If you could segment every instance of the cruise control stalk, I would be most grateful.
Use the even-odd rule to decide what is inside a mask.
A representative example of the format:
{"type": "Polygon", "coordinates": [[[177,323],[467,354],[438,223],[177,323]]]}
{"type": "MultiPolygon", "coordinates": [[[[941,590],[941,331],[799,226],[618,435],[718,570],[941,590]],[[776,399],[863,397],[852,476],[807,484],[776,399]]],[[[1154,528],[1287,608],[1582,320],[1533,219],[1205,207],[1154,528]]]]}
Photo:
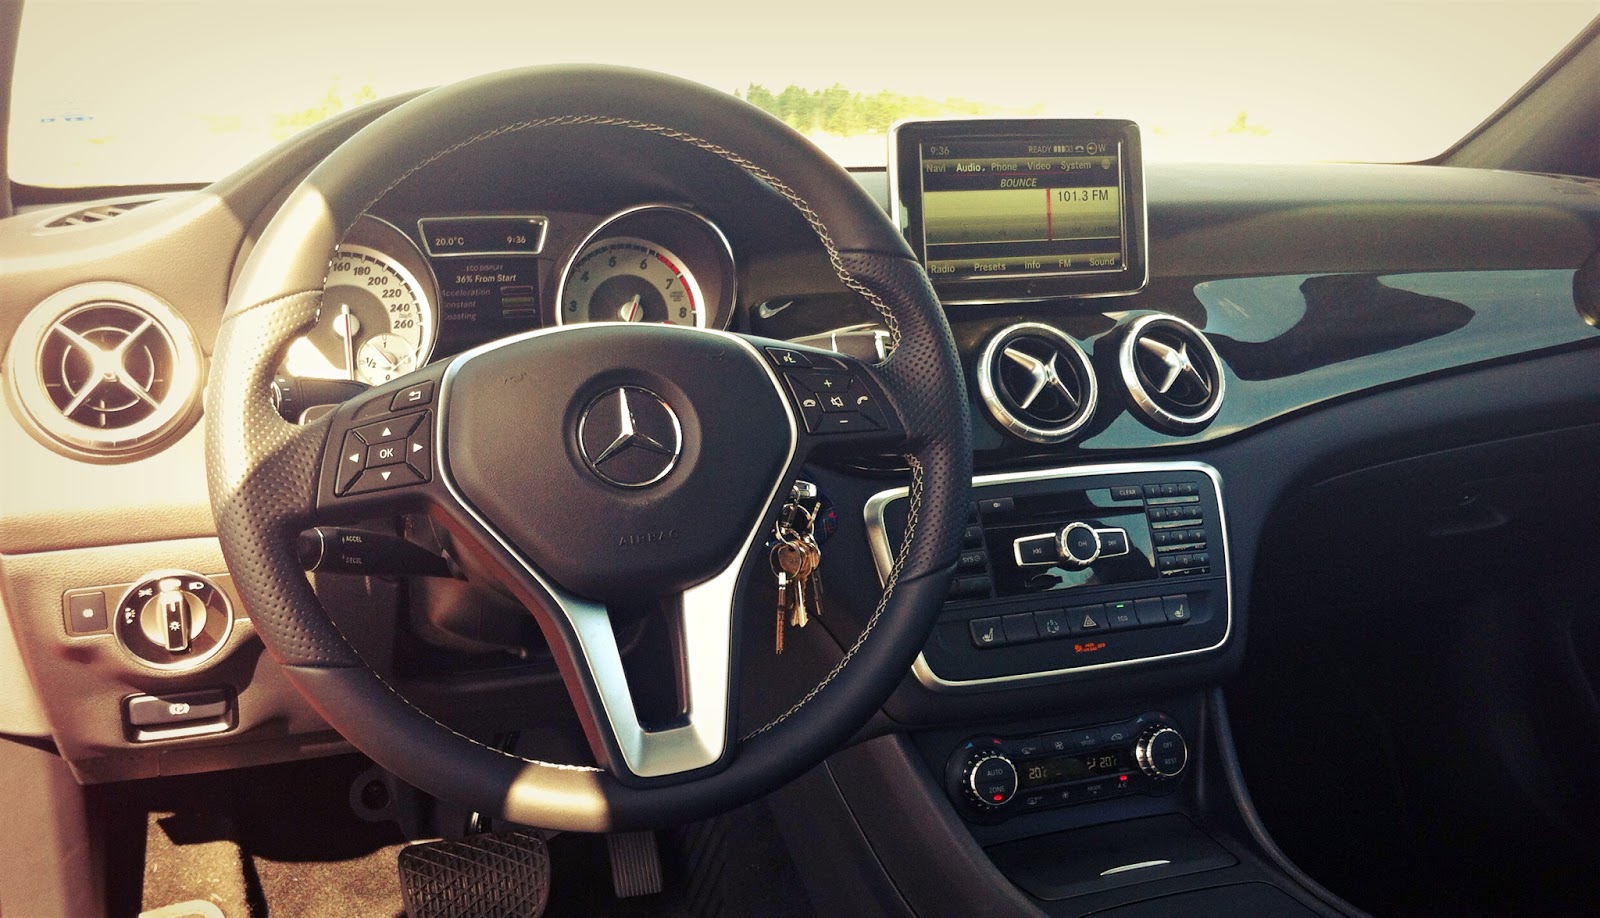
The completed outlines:
{"type": "Polygon", "coordinates": [[[307,572],[322,572],[376,576],[408,576],[453,577],[453,573],[444,559],[404,539],[374,531],[335,527],[318,527],[301,533],[297,546],[298,559],[307,572]]]}

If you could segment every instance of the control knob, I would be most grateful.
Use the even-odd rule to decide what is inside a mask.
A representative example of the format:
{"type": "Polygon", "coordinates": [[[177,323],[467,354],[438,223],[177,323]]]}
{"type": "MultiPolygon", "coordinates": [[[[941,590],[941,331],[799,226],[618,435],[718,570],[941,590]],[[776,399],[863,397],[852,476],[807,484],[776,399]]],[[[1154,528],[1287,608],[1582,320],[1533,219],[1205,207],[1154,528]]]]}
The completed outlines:
{"type": "Polygon", "coordinates": [[[205,662],[227,642],[232,632],[233,616],[227,595],[209,578],[187,571],[159,571],[147,575],[124,594],[111,621],[113,632],[124,648],[145,665],[164,670],[188,669],[205,662]]]}
{"type": "Polygon", "coordinates": [[[1057,537],[1057,550],[1062,567],[1075,570],[1088,567],[1098,559],[1102,550],[1102,545],[1099,534],[1086,523],[1080,521],[1070,523],[1061,530],[1057,537]]]}
{"type": "Polygon", "coordinates": [[[1149,726],[1142,731],[1135,744],[1135,759],[1138,766],[1145,775],[1155,780],[1169,780],[1181,774],[1187,765],[1188,753],[1186,742],[1179,731],[1169,726],[1149,726]]]}
{"type": "Polygon", "coordinates": [[[1018,773],[1014,764],[1007,756],[997,752],[985,752],[974,755],[969,761],[962,777],[962,785],[970,801],[984,809],[995,809],[1003,806],[1014,797],[1018,788],[1018,773]]]}

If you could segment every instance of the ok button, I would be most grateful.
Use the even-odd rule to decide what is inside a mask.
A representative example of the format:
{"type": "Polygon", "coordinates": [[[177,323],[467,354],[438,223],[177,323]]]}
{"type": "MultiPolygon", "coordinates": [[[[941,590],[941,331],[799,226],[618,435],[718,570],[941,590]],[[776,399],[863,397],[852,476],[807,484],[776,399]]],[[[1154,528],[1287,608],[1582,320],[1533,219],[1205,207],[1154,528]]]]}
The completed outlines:
{"type": "Polygon", "coordinates": [[[406,441],[402,439],[379,443],[368,448],[365,468],[375,468],[399,463],[405,460],[406,441]]]}

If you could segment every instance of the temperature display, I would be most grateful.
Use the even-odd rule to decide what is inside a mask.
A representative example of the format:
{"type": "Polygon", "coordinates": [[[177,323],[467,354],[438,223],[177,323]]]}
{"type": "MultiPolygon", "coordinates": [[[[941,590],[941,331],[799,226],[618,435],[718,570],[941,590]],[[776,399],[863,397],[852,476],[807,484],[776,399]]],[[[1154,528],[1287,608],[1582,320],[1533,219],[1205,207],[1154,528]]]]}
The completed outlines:
{"type": "Polygon", "coordinates": [[[537,255],[542,251],[547,223],[546,217],[537,216],[489,216],[475,217],[424,218],[418,221],[419,233],[430,256],[537,255]]]}
{"type": "Polygon", "coordinates": [[[1029,788],[1063,783],[1125,771],[1129,766],[1122,751],[1112,749],[1092,753],[1063,755],[1021,763],[1019,767],[1019,788],[1029,788]]]}

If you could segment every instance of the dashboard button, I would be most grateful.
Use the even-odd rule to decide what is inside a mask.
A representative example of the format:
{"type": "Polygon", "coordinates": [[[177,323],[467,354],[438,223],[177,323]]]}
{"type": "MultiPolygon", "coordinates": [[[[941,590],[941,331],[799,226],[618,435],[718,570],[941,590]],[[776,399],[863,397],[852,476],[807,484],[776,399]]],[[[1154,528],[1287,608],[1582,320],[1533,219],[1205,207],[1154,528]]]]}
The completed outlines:
{"type": "Polygon", "coordinates": [[[1110,557],[1126,555],[1129,553],[1129,543],[1125,530],[1119,529],[1103,529],[1097,530],[1101,543],[1101,557],[1110,557]]]}
{"type": "Polygon", "coordinates": [[[1097,633],[1105,630],[1104,607],[1099,605],[1068,609],[1067,614],[1073,633],[1077,634],[1088,633],[1097,633]]]}
{"type": "Polygon", "coordinates": [[[390,411],[401,411],[409,408],[422,406],[430,403],[432,398],[434,385],[433,381],[428,380],[398,392],[394,396],[390,404],[390,411]]]}
{"type": "Polygon", "coordinates": [[[367,447],[366,468],[373,468],[396,464],[405,461],[406,442],[402,440],[395,440],[367,447]]]}
{"type": "Polygon", "coordinates": [[[995,647],[1005,645],[1006,640],[1001,619],[997,617],[991,617],[972,620],[969,624],[972,643],[979,648],[995,647]]]}
{"type": "Polygon", "coordinates": [[[1111,495],[1113,500],[1120,501],[1133,501],[1140,500],[1143,495],[1142,490],[1137,486],[1117,486],[1111,488],[1111,495]]]}
{"type": "Polygon", "coordinates": [[[94,590],[68,593],[65,598],[65,609],[70,632],[74,634],[87,634],[105,631],[109,626],[106,597],[103,591],[94,590]]]}
{"type": "Polygon", "coordinates": [[[765,350],[771,360],[782,367],[809,368],[813,365],[809,358],[803,353],[791,349],[767,346],[765,350]]]}
{"type": "Polygon", "coordinates": [[[1107,603],[1105,607],[1105,624],[1108,630],[1126,630],[1138,627],[1140,623],[1136,615],[1134,603],[1130,601],[1118,601],[1120,602],[1107,603]]]}
{"type": "Polygon", "coordinates": [[[841,371],[823,370],[800,370],[785,372],[786,377],[791,381],[792,387],[796,386],[800,389],[820,395],[835,394],[845,394],[849,389],[851,380],[849,375],[841,371]]]}
{"type": "Polygon", "coordinates": [[[365,444],[372,445],[394,439],[403,439],[409,435],[423,416],[421,413],[378,422],[356,428],[354,432],[365,444]]]}
{"type": "Polygon", "coordinates": [[[1084,750],[1095,748],[1101,744],[1101,739],[1099,731],[1095,729],[1069,731],[1065,734],[1066,742],[1071,749],[1084,750]]]}
{"type": "Polygon", "coordinates": [[[1013,512],[1015,506],[1014,499],[1010,497],[999,497],[995,498],[979,499],[978,504],[981,512],[985,514],[1004,514],[1013,512]]]}
{"type": "Polygon", "coordinates": [[[431,478],[431,425],[426,422],[417,426],[405,443],[405,461],[413,470],[425,480],[431,478]]]}
{"type": "MultiPolygon", "coordinates": [[[[882,429],[880,425],[863,415],[855,412],[825,413],[818,421],[813,433],[821,434],[862,432],[882,429]]],[[[825,412],[827,396],[823,395],[825,412]]]]}
{"type": "Polygon", "coordinates": [[[407,465],[402,464],[388,467],[370,469],[362,473],[347,493],[353,495],[423,483],[424,478],[407,465]]]}
{"type": "Polygon", "coordinates": [[[1032,613],[1021,613],[1003,616],[1002,621],[1007,643],[1014,644],[1034,641],[1038,640],[1040,636],[1032,613]]]}
{"type": "Polygon", "coordinates": [[[848,403],[851,409],[861,414],[880,426],[884,426],[884,417],[876,398],[860,379],[852,378],[846,397],[848,403]]]}
{"type": "Polygon", "coordinates": [[[980,525],[970,525],[964,531],[962,548],[974,548],[983,546],[984,542],[984,531],[980,525]]]}
{"type": "Polygon", "coordinates": [[[1169,621],[1181,623],[1189,621],[1192,617],[1192,610],[1189,597],[1184,595],[1163,597],[1162,602],[1166,617],[1169,621]]]}
{"type": "Polygon", "coordinates": [[[823,393],[818,393],[823,411],[831,413],[836,412],[851,412],[856,411],[850,398],[850,391],[847,387],[846,390],[823,393]]]}
{"type": "Polygon", "coordinates": [[[1040,636],[1046,639],[1067,635],[1071,630],[1067,620],[1065,610],[1049,610],[1034,613],[1036,627],[1040,636]]]}
{"type": "Polygon", "coordinates": [[[1143,598],[1135,601],[1135,612],[1138,623],[1142,626],[1153,626],[1166,624],[1168,620],[1162,599],[1152,598],[1143,598]]]}
{"type": "Polygon", "coordinates": [[[953,580],[948,596],[953,599],[974,598],[988,597],[992,590],[992,583],[989,577],[985,575],[968,576],[958,577],[953,580]]]}
{"type": "Polygon", "coordinates": [[[1134,727],[1130,724],[1119,724],[1100,728],[1101,743],[1115,745],[1124,744],[1131,741],[1135,735],[1134,727]]]}
{"type": "Polygon", "coordinates": [[[366,467],[366,445],[353,430],[345,434],[341,450],[335,490],[339,494],[346,492],[366,467]]]}
{"type": "Polygon", "coordinates": [[[159,696],[141,695],[132,697],[127,700],[128,722],[135,727],[168,726],[210,720],[218,720],[227,716],[229,709],[228,696],[221,690],[208,690],[159,696]]]}
{"type": "Polygon", "coordinates": [[[1014,541],[1014,555],[1018,565],[1051,565],[1059,560],[1055,534],[1047,534],[1023,537],[1014,541]]]}

